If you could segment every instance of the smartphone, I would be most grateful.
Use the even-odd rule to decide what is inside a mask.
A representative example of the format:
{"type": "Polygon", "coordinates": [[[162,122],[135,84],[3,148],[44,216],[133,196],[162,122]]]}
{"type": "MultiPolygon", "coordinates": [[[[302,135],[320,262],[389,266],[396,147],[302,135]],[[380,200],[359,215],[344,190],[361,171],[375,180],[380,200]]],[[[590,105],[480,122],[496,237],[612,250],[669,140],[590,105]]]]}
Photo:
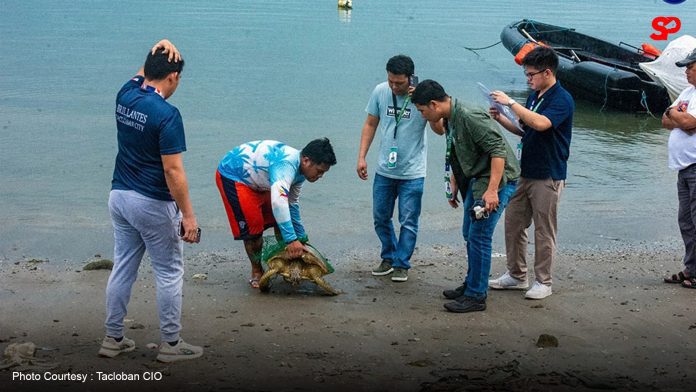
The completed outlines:
{"type": "MultiPolygon", "coordinates": [[[[180,222],[179,226],[178,235],[181,237],[183,237],[185,233],[183,226],[183,222],[180,222]]],[[[196,241],[194,242],[200,242],[201,234],[201,229],[199,226],[197,229],[196,236],[196,241]]]]}
{"type": "Polygon", "coordinates": [[[414,75],[411,75],[409,78],[409,84],[411,87],[415,87],[418,85],[419,81],[419,80],[418,76],[414,75]]]}

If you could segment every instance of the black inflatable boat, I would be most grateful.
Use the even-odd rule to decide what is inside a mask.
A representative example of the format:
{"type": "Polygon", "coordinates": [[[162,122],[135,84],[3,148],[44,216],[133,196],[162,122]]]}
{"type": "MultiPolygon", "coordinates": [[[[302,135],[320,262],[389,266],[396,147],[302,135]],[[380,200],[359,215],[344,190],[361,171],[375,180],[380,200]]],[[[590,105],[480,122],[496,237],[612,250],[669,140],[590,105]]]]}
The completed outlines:
{"type": "Polygon", "coordinates": [[[654,81],[639,67],[638,63],[653,61],[654,57],[637,48],[628,49],[575,31],[571,29],[525,19],[506,26],[501,33],[501,42],[513,55],[517,55],[526,44],[540,42],[553,48],[559,56],[559,67],[557,77],[565,88],[576,98],[583,98],[600,104],[604,107],[610,107],[624,111],[661,113],[670,103],[667,91],[662,85],[654,81]]]}

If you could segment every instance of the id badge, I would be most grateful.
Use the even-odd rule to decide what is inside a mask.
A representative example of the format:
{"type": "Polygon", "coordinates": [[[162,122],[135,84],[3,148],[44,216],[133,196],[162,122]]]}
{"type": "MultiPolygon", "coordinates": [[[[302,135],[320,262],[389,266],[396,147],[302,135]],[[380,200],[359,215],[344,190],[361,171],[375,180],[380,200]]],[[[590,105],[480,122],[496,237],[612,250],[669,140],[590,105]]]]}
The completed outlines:
{"type": "Polygon", "coordinates": [[[515,153],[516,158],[521,161],[523,143],[521,142],[520,141],[517,145],[515,153]]]}
{"type": "Polygon", "coordinates": [[[445,186],[445,193],[446,197],[448,200],[452,200],[453,196],[451,185],[451,176],[449,172],[446,172],[444,176],[445,186]]]}
{"type": "Polygon", "coordinates": [[[396,168],[397,164],[397,159],[398,155],[397,153],[398,149],[397,146],[392,146],[389,153],[388,157],[387,166],[388,169],[392,169],[396,168]]]}

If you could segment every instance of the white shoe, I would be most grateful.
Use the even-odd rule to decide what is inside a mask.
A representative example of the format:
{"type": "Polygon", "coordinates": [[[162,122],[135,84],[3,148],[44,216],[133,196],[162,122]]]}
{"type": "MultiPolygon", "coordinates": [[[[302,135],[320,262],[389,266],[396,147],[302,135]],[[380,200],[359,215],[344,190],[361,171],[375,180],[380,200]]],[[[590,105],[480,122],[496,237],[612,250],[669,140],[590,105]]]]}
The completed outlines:
{"type": "Polygon", "coordinates": [[[505,272],[503,275],[496,279],[488,281],[489,287],[493,289],[527,289],[529,286],[527,280],[519,280],[511,276],[510,276],[509,272],[505,272]]]}
{"type": "Polygon", "coordinates": [[[103,357],[112,358],[122,353],[132,352],[136,347],[135,342],[132,340],[125,337],[119,342],[113,338],[108,336],[103,339],[98,355],[103,357]]]}
{"type": "Polygon", "coordinates": [[[166,363],[198,358],[203,354],[203,348],[199,346],[196,346],[186,343],[180,338],[176,345],[172,346],[166,342],[161,342],[159,349],[159,353],[157,357],[158,361],[166,363]]]}
{"type": "Polygon", "coordinates": [[[537,300],[545,298],[552,294],[552,289],[551,285],[546,285],[535,281],[531,289],[526,292],[525,298],[529,299],[533,299],[537,300]]]}

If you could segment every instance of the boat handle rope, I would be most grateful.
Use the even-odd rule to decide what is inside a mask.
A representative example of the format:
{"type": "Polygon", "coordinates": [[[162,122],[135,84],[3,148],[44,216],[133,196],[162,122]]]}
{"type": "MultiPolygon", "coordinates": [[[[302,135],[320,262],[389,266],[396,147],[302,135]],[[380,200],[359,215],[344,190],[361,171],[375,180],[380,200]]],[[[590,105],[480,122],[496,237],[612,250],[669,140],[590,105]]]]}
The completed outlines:
{"type": "MultiPolygon", "coordinates": [[[[605,78],[604,87],[604,101],[602,107],[600,108],[600,112],[603,112],[607,104],[608,98],[608,79],[611,72],[607,73],[607,74],[605,78]]],[[[612,71],[612,72],[617,71],[617,67],[614,67],[612,71]]]]}
{"type": "Polygon", "coordinates": [[[641,90],[641,98],[640,103],[642,107],[644,107],[647,112],[651,117],[656,118],[652,113],[649,108],[647,102],[647,95],[644,90],[641,90]]]}
{"type": "MultiPolygon", "coordinates": [[[[647,95],[644,90],[640,90],[641,95],[640,104],[646,111],[651,117],[656,118],[650,110],[647,103],[647,95]]],[[[602,107],[600,108],[600,112],[604,111],[606,107],[608,99],[608,80],[610,73],[607,73],[604,84],[604,101],[602,107]]],[[[615,66],[612,70],[612,72],[619,70],[615,66]]],[[[622,90],[625,91],[638,91],[636,90],[622,90]]]]}

